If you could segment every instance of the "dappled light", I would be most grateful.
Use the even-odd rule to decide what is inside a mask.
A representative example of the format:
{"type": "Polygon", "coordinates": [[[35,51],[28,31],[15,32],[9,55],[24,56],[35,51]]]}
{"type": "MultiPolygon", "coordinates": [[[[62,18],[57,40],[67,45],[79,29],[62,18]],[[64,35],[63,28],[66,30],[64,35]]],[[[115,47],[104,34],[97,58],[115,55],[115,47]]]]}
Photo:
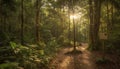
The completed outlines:
{"type": "Polygon", "coordinates": [[[0,0],[0,69],[120,69],[120,15],[120,0],[0,0]]]}
{"type": "Polygon", "coordinates": [[[70,17],[71,21],[74,19],[78,21],[79,21],[79,18],[80,20],[83,15],[80,11],[79,13],[70,14],[70,17]]]}
{"type": "Polygon", "coordinates": [[[64,69],[68,69],[66,67],[68,66],[71,60],[71,57],[67,56],[60,65],[60,68],[64,69]]]}
{"type": "Polygon", "coordinates": [[[77,19],[79,17],[76,15],[70,15],[70,19],[72,20],[73,19],[77,19]]]}

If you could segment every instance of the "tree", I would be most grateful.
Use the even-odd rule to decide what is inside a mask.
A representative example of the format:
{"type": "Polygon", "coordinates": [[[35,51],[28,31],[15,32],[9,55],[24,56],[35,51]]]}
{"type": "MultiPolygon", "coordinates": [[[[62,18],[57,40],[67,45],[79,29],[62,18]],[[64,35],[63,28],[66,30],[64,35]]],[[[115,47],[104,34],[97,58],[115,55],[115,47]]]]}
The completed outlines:
{"type": "Polygon", "coordinates": [[[36,0],[36,42],[37,44],[40,40],[39,28],[39,24],[40,20],[39,22],[40,18],[39,19],[40,15],[39,17],[40,14],[40,7],[39,2],[40,4],[41,0],[36,0]]]}
{"type": "Polygon", "coordinates": [[[101,2],[103,1],[99,0],[89,0],[89,4],[90,8],[89,7],[90,11],[89,9],[90,13],[89,12],[90,16],[90,26],[89,39],[90,48],[93,49],[98,49],[99,48],[98,44],[99,46],[99,35],[98,37],[100,23],[100,19],[101,7],[101,2]]]}
{"type": "Polygon", "coordinates": [[[23,12],[24,8],[24,0],[21,0],[21,43],[23,46],[24,42],[24,10],[23,12]]]}
{"type": "Polygon", "coordinates": [[[89,0],[89,11],[90,23],[89,38],[89,46],[90,44],[89,48],[91,46],[92,48],[93,40],[93,30],[92,32],[93,28],[93,2],[92,4],[93,0],[89,0]]]}

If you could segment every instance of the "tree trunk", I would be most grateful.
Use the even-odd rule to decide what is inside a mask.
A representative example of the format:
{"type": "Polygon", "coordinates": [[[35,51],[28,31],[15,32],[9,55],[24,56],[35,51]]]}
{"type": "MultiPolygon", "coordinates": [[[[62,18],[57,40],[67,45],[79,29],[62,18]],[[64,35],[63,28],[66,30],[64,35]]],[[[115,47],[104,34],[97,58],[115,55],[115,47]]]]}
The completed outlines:
{"type": "Polygon", "coordinates": [[[23,32],[24,28],[24,10],[23,12],[24,6],[23,8],[24,4],[23,6],[24,0],[21,0],[21,43],[23,46],[24,42],[24,30],[23,32]]]}
{"type": "Polygon", "coordinates": [[[2,9],[1,0],[0,1],[0,31],[2,31],[2,12],[1,14],[2,9]]]}
{"type": "Polygon", "coordinates": [[[107,29],[108,39],[110,35],[110,16],[109,12],[110,14],[109,9],[109,1],[107,0],[107,6],[106,4],[107,14],[107,29]]]}
{"type": "Polygon", "coordinates": [[[70,44],[70,24],[71,26],[70,22],[71,24],[70,19],[70,6],[68,1],[68,21],[69,19],[68,26],[68,39],[70,44]]]}
{"type": "MultiPolygon", "coordinates": [[[[114,7],[112,2],[112,7],[111,7],[111,26],[113,26],[114,23],[114,7]]],[[[111,32],[113,28],[111,27],[111,32]]],[[[111,33],[112,33],[112,32],[111,33]]]]}
{"type": "Polygon", "coordinates": [[[101,5],[101,1],[99,0],[92,0],[94,1],[90,0],[89,0],[90,10],[90,25],[89,38],[90,43],[88,44],[90,44],[90,48],[94,50],[98,49],[100,47],[98,46],[100,42],[99,41],[99,35],[98,37],[100,23],[100,19],[101,5]],[[93,1],[94,3],[95,4],[92,3],[93,1]]]}
{"type": "Polygon", "coordinates": [[[39,7],[39,1],[41,0],[36,0],[36,42],[37,44],[40,40],[39,31],[39,17],[40,13],[39,12],[40,8],[39,7]]]}
{"type": "MultiPolygon", "coordinates": [[[[76,49],[76,31],[75,20],[73,16],[73,31],[74,42],[74,46],[73,50],[75,51],[76,49]]],[[[72,1],[72,13],[74,16],[75,12],[74,9],[74,5],[73,0],[72,1]]]]}
{"type": "Polygon", "coordinates": [[[90,27],[89,32],[89,47],[90,49],[93,48],[93,24],[94,26],[93,22],[94,24],[93,19],[93,2],[92,4],[93,0],[89,0],[89,15],[90,21],[90,25],[89,29],[90,27]]]}
{"type": "Polygon", "coordinates": [[[94,21],[94,36],[93,34],[94,38],[94,48],[97,49],[100,47],[98,46],[100,42],[99,41],[99,35],[98,37],[99,32],[100,22],[100,18],[101,6],[101,0],[94,0],[95,2],[95,8],[94,21]]]}

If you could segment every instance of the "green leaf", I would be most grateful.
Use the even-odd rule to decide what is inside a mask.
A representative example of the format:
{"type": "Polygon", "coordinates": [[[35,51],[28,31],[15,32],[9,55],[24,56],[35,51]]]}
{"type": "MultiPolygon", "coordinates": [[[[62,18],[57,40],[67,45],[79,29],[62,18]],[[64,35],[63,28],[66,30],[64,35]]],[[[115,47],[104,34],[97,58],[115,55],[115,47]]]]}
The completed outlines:
{"type": "Polygon", "coordinates": [[[44,50],[41,50],[39,51],[41,55],[44,55],[44,50]]]}

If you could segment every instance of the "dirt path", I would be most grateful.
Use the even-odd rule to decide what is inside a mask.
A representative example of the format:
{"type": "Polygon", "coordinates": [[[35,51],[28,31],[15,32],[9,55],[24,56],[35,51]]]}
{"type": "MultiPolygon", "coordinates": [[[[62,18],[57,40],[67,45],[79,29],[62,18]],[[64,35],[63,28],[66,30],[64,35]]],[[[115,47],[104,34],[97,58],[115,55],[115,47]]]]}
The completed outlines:
{"type": "Polygon", "coordinates": [[[70,47],[65,48],[60,52],[59,52],[57,57],[56,57],[52,63],[52,66],[56,69],[94,69],[94,66],[92,65],[94,65],[92,61],[90,60],[92,59],[91,54],[90,52],[86,50],[87,46],[87,44],[83,44],[83,46],[79,47],[77,47],[77,51],[78,50],[82,51],[82,53],[78,54],[73,55],[75,54],[68,55],[65,53],[72,51],[73,48],[68,48],[70,47]]]}
{"type": "Polygon", "coordinates": [[[71,54],[70,56],[70,54],[66,54],[66,53],[71,51],[74,49],[71,47],[67,47],[62,49],[57,55],[55,59],[54,58],[50,65],[51,68],[49,69],[119,69],[120,65],[119,59],[115,59],[118,57],[116,55],[112,54],[106,54],[106,58],[110,59],[113,63],[114,61],[114,63],[98,64],[96,64],[96,59],[100,58],[100,56],[101,58],[103,53],[101,52],[91,52],[85,49],[89,46],[86,44],[82,44],[82,46],[78,47],[77,46],[77,50],[81,51],[82,53],[75,54],[71,54]]]}

